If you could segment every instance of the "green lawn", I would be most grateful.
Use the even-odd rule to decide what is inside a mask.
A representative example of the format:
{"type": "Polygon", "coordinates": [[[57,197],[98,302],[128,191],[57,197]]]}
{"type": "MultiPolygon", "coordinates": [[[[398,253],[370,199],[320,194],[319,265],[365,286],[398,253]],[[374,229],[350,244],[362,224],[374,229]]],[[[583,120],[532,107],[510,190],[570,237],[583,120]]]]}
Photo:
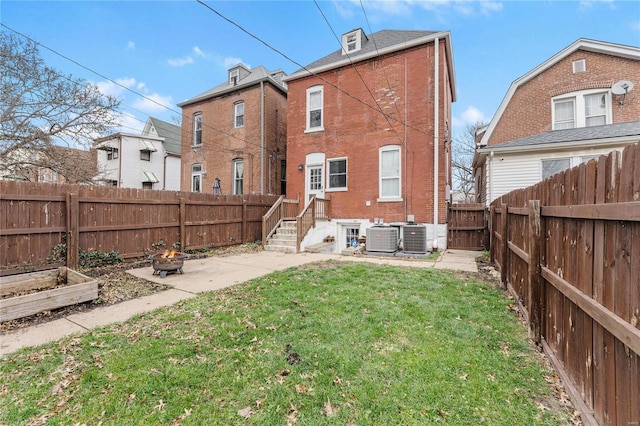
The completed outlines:
{"type": "Polygon", "coordinates": [[[223,291],[204,294],[194,299],[119,324],[76,336],[33,350],[24,350],[0,359],[0,424],[35,424],[46,420],[46,425],[180,425],[249,424],[266,425],[422,425],[426,424],[499,425],[570,424],[569,416],[554,403],[551,371],[527,341],[526,331],[500,290],[480,280],[459,278],[452,272],[416,268],[380,267],[367,264],[320,263],[273,274],[223,291]]]}

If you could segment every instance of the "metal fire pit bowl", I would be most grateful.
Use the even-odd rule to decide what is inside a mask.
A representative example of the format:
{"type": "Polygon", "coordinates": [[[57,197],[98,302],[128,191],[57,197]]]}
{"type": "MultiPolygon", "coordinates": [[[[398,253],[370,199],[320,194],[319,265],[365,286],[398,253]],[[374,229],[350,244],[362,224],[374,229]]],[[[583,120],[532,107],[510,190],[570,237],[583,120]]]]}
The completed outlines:
{"type": "Polygon", "coordinates": [[[153,275],[160,275],[161,278],[165,278],[168,273],[173,273],[178,272],[182,275],[184,273],[182,269],[185,259],[187,255],[183,253],[177,252],[174,256],[170,257],[166,257],[164,253],[160,253],[153,255],[149,257],[152,261],[152,265],[154,270],[153,275]]]}

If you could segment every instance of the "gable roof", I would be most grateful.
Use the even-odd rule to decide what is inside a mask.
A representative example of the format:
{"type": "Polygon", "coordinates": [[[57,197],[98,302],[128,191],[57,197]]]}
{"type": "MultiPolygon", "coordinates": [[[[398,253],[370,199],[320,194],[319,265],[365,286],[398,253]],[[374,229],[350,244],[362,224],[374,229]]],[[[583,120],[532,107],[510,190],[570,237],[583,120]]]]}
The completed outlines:
{"type": "Polygon", "coordinates": [[[578,146],[587,143],[596,143],[600,144],[608,142],[613,143],[623,143],[629,139],[636,141],[640,139],[640,121],[634,121],[605,125],[558,130],[549,131],[535,135],[510,141],[500,144],[483,147],[478,150],[479,153],[500,152],[508,152],[524,150],[530,151],[536,149],[563,148],[569,146],[578,146]]]}
{"type": "Polygon", "coordinates": [[[154,127],[159,137],[164,138],[164,146],[166,151],[171,154],[177,155],[181,155],[181,127],[152,117],[148,118],[154,127]]]}
{"type": "Polygon", "coordinates": [[[576,41],[558,53],[519,78],[512,82],[496,113],[491,120],[489,125],[480,143],[482,146],[486,145],[492,133],[514,94],[519,87],[537,76],[571,54],[579,50],[599,53],[636,60],[640,60],[640,48],[618,44],[582,38],[576,41]]]}
{"type": "Polygon", "coordinates": [[[296,79],[346,66],[387,54],[404,50],[412,47],[434,42],[435,38],[446,39],[447,61],[450,72],[449,76],[452,89],[452,101],[455,101],[457,96],[456,91],[454,65],[450,32],[444,31],[400,30],[382,30],[362,38],[361,48],[353,53],[345,54],[339,49],[328,55],[321,58],[298,70],[283,80],[288,82],[296,79]]]}
{"type": "Polygon", "coordinates": [[[253,86],[262,82],[270,82],[283,93],[286,95],[287,91],[287,87],[279,76],[285,73],[281,70],[270,72],[263,66],[259,66],[250,70],[248,75],[238,81],[235,85],[228,81],[204,92],[192,98],[177,104],[178,107],[183,107],[190,104],[217,97],[227,93],[239,90],[253,86]]]}

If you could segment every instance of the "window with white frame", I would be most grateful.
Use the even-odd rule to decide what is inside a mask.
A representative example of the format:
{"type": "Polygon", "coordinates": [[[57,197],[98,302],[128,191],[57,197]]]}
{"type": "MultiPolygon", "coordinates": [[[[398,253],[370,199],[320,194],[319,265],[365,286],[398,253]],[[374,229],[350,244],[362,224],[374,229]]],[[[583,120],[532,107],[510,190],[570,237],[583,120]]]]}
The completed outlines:
{"type": "Polygon", "coordinates": [[[193,164],[192,166],[191,191],[194,192],[202,192],[202,164],[193,164]]]}
{"type": "Polygon", "coordinates": [[[236,85],[239,79],[239,69],[234,69],[229,71],[229,84],[234,85],[236,85]]]}
{"type": "Polygon", "coordinates": [[[243,183],[244,167],[244,163],[242,159],[233,159],[233,195],[243,195],[243,183]]]}
{"type": "Polygon", "coordinates": [[[571,167],[571,158],[556,158],[554,159],[545,159],[541,160],[542,170],[542,179],[545,179],[567,169],[571,167]]]}
{"type": "Polygon", "coordinates": [[[587,90],[559,96],[552,99],[553,130],[576,128],[611,124],[611,97],[609,92],[596,89],[597,90],[587,90]]]}
{"type": "Polygon", "coordinates": [[[316,131],[323,130],[323,86],[315,86],[307,89],[307,104],[306,127],[307,131],[316,131]]]}
{"type": "Polygon", "coordinates": [[[380,148],[379,153],[379,196],[381,201],[401,201],[401,154],[399,146],[394,145],[380,148]]]}
{"type": "Polygon", "coordinates": [[[328,165],[328,182],[327,189],[332,190],[347,189],[347,158],[339,158],[337,159],[330,159],[327,161],[328,165]]]}
{"type": "Polygon", "coordinates": [[[345,226],[344,231],[345,247],[358,247],[358,242],[360,235],[360,231],[359,227],[349,226],[345,226]]]}
{"type": "Polygon", "coordinates": [[[192,146],[200,146],[202,143],[202,113],[196,113],[193,118],[193,137],[192,146]]]}
{"type": "Polygon", "coordinates": [[[149,150],[141,150],[140,153],[140,160],[145,161],[150,161],[151,151],[149,150]]]}
{"type": "Polygon", "coordinates": [[[239,102],[235,104],[234,105],[234,128],[240,128],[244,126],[244,102],[239,102]]]}
{"type": "Polygon", "coordinates": [[[118,159],[118,148],[112,148],[107,151],[107,160],[111,160],[118,159]]]}

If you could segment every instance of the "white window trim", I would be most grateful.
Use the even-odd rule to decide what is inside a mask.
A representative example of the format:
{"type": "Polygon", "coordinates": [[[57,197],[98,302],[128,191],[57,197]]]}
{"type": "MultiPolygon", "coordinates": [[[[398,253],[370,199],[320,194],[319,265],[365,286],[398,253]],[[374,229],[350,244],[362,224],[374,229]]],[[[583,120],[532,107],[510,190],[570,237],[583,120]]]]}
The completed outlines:
{"type": "Polygon", "coordinates": [[[244,193],[244,176],[245,172],[244,165],[244,160],[241,158],[237,158],[233,160],[233,164],[232,169],[233,173],[232,194],[235,195],[243,195],[244,193]],[[237,184],[238,182],[236,178],[238,164],[242,164],[243,168],[242,185],[243,192],[239,194],[237,193],[238,187],[237,189],[237,184]]]}
{"type": "Polygon", "coordinates": [[[333,192],[348,191],[348,157],[339,157],[327,159],[326,164],[326,174],[325,172],[326,177],[325,192],[333,192]],[[344,160],[346,169],[345,171],[346,183],[345,187],[333,187],[335,188],[330,187],[330,163],[334,161],[341,161],[344,160]]]}
{"type": "Polygon", "coordinates": [[[306,91],[306,112],[305,110],[306,118],[306,128],[305,133],[324,131],[324,88],[322,85],[319,85],[308,88],[306,91]],[[320,91],[320,110],[321,114],[320,118],[320,126],[316,127],[310,127],[310,97],[312,93],[320,91]]]}
{"type": "Polygon", "coordinates": [[[202,120],[202,113],[195,113],[193,116],[193,129],[192,142],[192,146],[201,146],[202,144],[202,129],[203,125],[202,120]],[[199,120],[200,126],[200,140],[198,144],[197,142],[197,129],[196,127],[199,120]]]}
{"type": "Polygon", "coordinates": [[[606,107],[605,124],[612,124],[612,98],[610,90],[599,88],[601,89],[592,89],[573,92],[557,96],[551,99],[552,108],[552,127],[555,131],[555,103],[559,101],[574,99],[574,108],[575,128],[584,128],[586,123],[585,110],[585,104],[584,97],[595,94],[604,94],[606,98],[606,107]]]}
{"type": "Polygon", "coordinates": [[[234,128],[243,128],[244,126],[244,114],[245,116],[244,109],[244,103],[245,102],[241,101],[234,104],[234,111],[233,124],[234,128]],[[242,125],[238,126],[237,123],[237,118],[239,117],[238,110],[239,106],[243,106],[242,115],[243,119],[242,121],[242,125]]]}
{"type": "Polygon", "coordinates": [[[191,192],[199,192],[201,193],[203,188],[203,179],[202,164],[198,163],[194,164],[192,164],[191,169],[191,192]],[[194,188],[193,181],[194,183],[194,178],[195,176],[199,176],[200,185],[200,189],[199,191],[195,191],[194,188]],[[200,166],[200,171],[194,172],[195,165],[196,166],[200,166]]]}
{"type": "Polygon", "coordinates": [[[379,196],[377,200],[379,202],[402,202],[403,200],[402,196],[384,197],[382,195],[382,153],[390,151],[398,151],[399,155],[398,160],[399,165],[398,172],[398,190],[399,194],[402,194],[402,153],[400,145],[387,145],[379,148],[379,162],[378,167],[379,171],[378,175],[379,187],[379,196]]]}

